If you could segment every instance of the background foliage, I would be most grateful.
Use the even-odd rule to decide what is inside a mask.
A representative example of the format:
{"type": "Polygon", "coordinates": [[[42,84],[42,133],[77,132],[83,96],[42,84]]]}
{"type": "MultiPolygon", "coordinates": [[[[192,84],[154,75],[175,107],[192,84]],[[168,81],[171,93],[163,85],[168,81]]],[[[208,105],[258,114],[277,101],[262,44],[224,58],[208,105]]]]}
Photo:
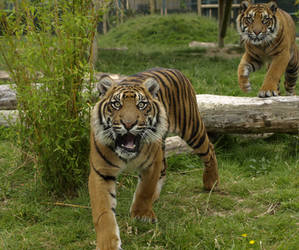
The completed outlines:
{"type": "Polygon", "coordinates": [[[91,1],[74,1],[23,1],[10,12],[2,16],[4,31],[4,36],[1,42],[1,53],[5,61],[6,66],[16,86],[20,119],[17,129],[18,141],[24,159],[30,157],[34,162],[34,170],[39,181],[50,191],[54,191],[58,194],[73,193],[81,184],[85,183],[88,170],[88,127],[89,107],[86,101],[86,97],[89,87],[88,83],[93,79],[85,79],[93,70],[90,60],[91,45],[94,39],[97,17],[91,1]]]}

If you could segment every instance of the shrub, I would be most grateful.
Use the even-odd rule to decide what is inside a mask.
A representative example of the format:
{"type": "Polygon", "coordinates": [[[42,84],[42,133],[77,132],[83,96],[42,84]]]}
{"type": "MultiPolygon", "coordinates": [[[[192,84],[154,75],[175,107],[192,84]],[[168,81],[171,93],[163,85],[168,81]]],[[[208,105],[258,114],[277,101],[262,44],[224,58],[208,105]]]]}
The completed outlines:
{"type": "Polygon", "coordinates": [[[79,186],[86,182],[89,144],[88,140],[89,132],[88,126],[90,109],[85,97],[90,93],[93,69],[91,61],[91,48],[95,33],[97,17],[91,1],[86,0],[58,1],[22,1],[10,12],[2,13],[1,20],[5,20],[4,30],[0,50],[6,65],[15,84],[18,103],[19,119],[16,129],[18,137],[18,143],[23,153],[23,157],[29,157],[33,160],[35,172],[38,181],[51,192],[58,194],[73,194],[79,186]]]}

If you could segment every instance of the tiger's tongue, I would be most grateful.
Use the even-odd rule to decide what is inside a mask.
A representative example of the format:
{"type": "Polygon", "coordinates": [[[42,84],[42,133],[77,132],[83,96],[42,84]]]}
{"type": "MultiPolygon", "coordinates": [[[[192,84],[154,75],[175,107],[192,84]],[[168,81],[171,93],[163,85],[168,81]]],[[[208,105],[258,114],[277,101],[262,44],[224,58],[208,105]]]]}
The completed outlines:
{"type": "Polygon", "coordinates": [[[134,137],[133,135],[129,134],[127,135],[126,135],[123,137],[122,146],[127,147],[125,148],[133,149],[135,148],[134,137]]]}

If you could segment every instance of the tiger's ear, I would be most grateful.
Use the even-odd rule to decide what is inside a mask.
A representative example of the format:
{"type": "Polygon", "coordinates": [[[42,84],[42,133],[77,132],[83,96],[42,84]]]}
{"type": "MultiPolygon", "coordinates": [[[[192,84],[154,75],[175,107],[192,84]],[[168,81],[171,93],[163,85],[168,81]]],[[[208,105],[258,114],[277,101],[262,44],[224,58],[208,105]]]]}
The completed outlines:
{"type": "Polygon", "coordinates": [[[114,80],[108,75],[102,75],[98,83],[97,84],[97,88],[99,92],[100,95],[105,95],[105,94],[110,87],[114,84],[114,80]]]}
{"type": "Polygon", "coordinates": [[[149,78],[145,80],[143,84],[153,97],[156,97],[158,92],[160,88],[159,84],[156,79],[152,78],[149,78]]]}
{"type": "Polygon", "coordinates": [[[269,8],[272,12],[274,15],[276,13],[278,6],[276,2],[277,1],[272,1],[267,4],[269,8]]]}
{"type": "Polygon", "coordinates": [[[242,1],[240,5],[240,8],[241,12],[245,12],[249,5],[250,4],[249,1],[242,1]]]}

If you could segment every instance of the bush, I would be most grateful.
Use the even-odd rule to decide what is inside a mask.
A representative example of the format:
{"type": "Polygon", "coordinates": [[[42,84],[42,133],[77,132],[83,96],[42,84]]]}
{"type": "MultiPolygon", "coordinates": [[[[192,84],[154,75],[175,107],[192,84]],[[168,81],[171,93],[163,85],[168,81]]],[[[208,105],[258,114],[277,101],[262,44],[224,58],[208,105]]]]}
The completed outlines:
{"type": "Polygon", "coordinates": [[[17,127],[18,143],[23,153],[23,157],[30,157],[34,163],[35,173],[39,182],[51,192],[58,194],[73,194],[79,186],[85,183],[88,171],[89,131],[89,108],[86,98],[90,92],[82,89],[90,90],[90,84],[92,80],[91,48],[94,37],[97,17],[91,1],[77,0],[70,1],[64,0],[62,1],[23,1],[10,13],[2,16],[1,20],[5,20],[5,28],[1,43],[0,50],[11,76],[16,85],[16,90],[18,103],[19,121],[17,127]]]}

